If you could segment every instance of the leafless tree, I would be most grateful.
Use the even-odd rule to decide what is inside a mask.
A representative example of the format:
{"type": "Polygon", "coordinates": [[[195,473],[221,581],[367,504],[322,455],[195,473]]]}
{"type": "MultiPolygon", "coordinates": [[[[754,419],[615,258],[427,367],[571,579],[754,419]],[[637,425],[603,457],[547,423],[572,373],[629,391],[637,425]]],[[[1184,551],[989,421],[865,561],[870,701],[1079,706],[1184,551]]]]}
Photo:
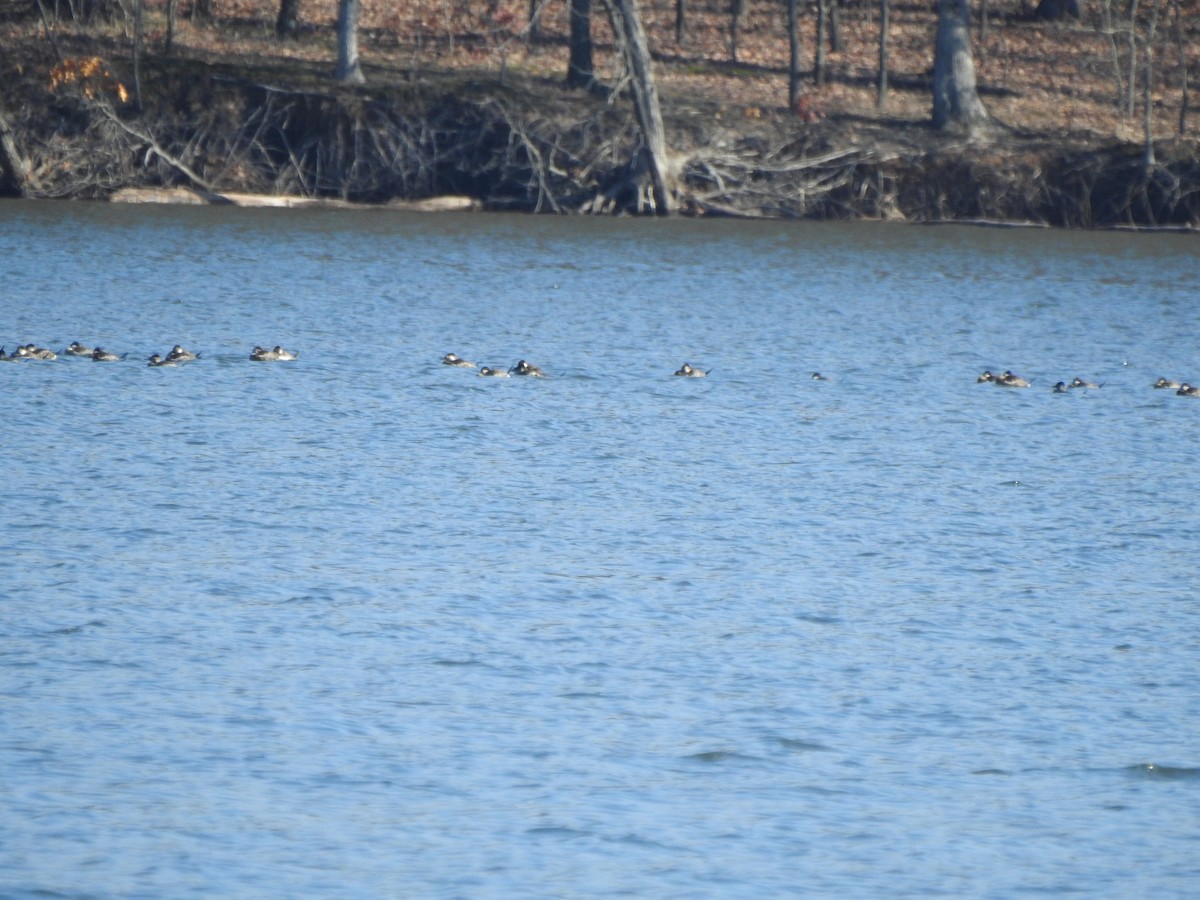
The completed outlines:
{"type": "Polygon", "coordinates": [[[940,129],[955,126],[963,127],[971,134],[978,132],[988,120],[988,115],[978,95],[969,32],[969,0],[938,0],[938,21],[936,37],[933,83],[933,124],[940,129]]]}
{"type": "Polygon", "coordinates": [[[338,33],[338,60],[335,78],[340,81],[353,84],[364,84],[365,79],[360,66],[358,50],[358,36],[359,0],[339,0],[337,29],[338,33]]]}

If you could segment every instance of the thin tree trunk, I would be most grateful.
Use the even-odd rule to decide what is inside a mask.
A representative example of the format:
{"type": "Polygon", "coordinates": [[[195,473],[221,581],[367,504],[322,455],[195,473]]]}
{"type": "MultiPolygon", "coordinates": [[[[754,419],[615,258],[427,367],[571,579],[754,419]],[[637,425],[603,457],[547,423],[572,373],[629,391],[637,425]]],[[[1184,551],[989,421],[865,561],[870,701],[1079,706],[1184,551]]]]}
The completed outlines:
{"type": "Polygon", "coordinates": [[[881,109],[885,107],[888,97],[889,34],[890,24],[890,0],[879,0],[880,18],[879,49],[879,67],[876,106],[881,109]]]}
{"type": "Polygon", "coordinates": [[[1108,40],[1110,58],[1115,83],[1116,99],[1115,105],[1119,115],[1123,118],[1125,114],[1124,101],[1125,93],[1124,82],[1111,9],[1112,0],[1101,0],[1100,10],[1102,29],[1108,40]]]}
{"type": "Polygon", "coordinates": [[[670,176],[665,134],[647,39],[642,25],[637,0],[608,0],[607,5],[614,34],[619,40],[631,78],[635,110],[644,145],[642,151],[650,178],[655,211],[658,215],[669,215],[675,211],[675,199],[670,176]]]}
{"type": "Polygon", "coordinates": [[[798,0],[787,0],[788,33],[789,45],[789,62],[788,101],[789,109],[795,109],[800,95],[800,45],[798,19],[798,0]]]}
{"type": "Polygon", "coordinates": [[[593,44],[591,36],[591,0],[569,0],[569,57],[566,84],[571,87],[588,87],[592,82],[594,77],[593,44]]]}
{"type": "Polygon", "coordinates": [[[1127,91],[1125,102],[1125,115],[1131,116],[1135,113],[1136,75],[1138,56],[1136,42],[1136,16],[1138,5],[1138,0],[1130,0],[1128,10],[1128,29],[1127,33],[1128,41],[1129,67],[1128,76],[1126,81],[1127,91]]]}
{"type": "Polygon", "coordinates": [[[1152,131],[1152,94],[1154,45],[1160,4],[1160,0],[1154,0],[1145,46],[1145,58],[1143,94],[1144,161],[1144,165],[1148,169],[1155,165],[1155,156],[1152,131]]]}
{"type": "Polygon", "coordinates": [[[366,83],[359,61],[357,28],[359,13],[359,0],[339,0],[338,15],[338,60],[335,78],[343,83],[358,84],[366,83]]]}
{"type": "Polygon", "coordinates": [[[173,51],[174,34],[176,25],[177,9],[177,0],[168,0],[167,5],[167,29],[165,41],[165,51],[166,55],[170,55],[173,51]]]}
{"type": "Polygon", "coordinates": [[[985,125],[988,115],[977,94],[975,71],[970,46],[968,0],[939,0],[933,84],[933,124],[940,129],[955,125],[962,126],[973,135],[985,125]]]}
{"type": "Polygon", "coordinates": [[[42,0],[36,0],[46,34],[55,52],[56,57],[60,63],[63,62],[64,58],[50,25],[42,0]]]}
{"type": "Polygon", "coordinates": [[[140,64],[143,40],[143,14],[144,0],[135,0],[135,21],[133,59],[133,71],[135,106],[136,111],[141,112],[143,108],[140,73],[140,64]]]}
{"type": "Polygon", "coordinates": [[[843,45],[840,27],[840,4],[839,0],[829,0],[828,21],[828,29],[829,49],[831,53],[837,53],[843,51],[843,45]]]}
{"type": "Polygon", "coordinates": [[[1178,123],[1178,132],[1180,136],[1185,135],[1189,108],[1189,87],[1186,40],[1181,15],[1181,7],[1180,0],[1173,0],[1174,21],[1181,75],[1181,99],[1178,123]]]}
{"type": "Polygon", "coordinates": [[[730,0],[730,59],[734,63],[738,62],[739,34],[741,21],[745,14],[749,0],[730,0]]]}
{"type": "Polygon", "coordinates": [[[686,24],[686,20],[687,4],[686,0],[676,0],[675,33],[676,42],[678,46],[686,46],[687,41],[686,24]]]}
{"type": "Polygon", "coordinates": [[[814,73],[814,82],[819,88],[825,84],[826,53],[827,5],[828,0],[818,0],[817,7],[816,37],[815,46],[814,73]]]}

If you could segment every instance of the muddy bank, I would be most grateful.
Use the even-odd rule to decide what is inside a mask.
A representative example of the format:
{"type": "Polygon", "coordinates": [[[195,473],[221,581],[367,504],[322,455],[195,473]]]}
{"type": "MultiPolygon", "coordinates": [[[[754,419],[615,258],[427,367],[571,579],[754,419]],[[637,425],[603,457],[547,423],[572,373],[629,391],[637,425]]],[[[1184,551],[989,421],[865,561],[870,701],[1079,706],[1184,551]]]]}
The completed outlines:
{"type": "MultiPolygon", "coordinates": [[[[555,213],[627,213],[642,210],[645,181],[638,165],[639,134],[628,100],[566,89],[555,80],[491,73],[402,72],[388,82],[355,89],[332,85],[324,71],[302,67],[248,71],[244,67],[180,59],[142,61],[142,111],[122,102],[111,84],[79,80],[49,89],[55,59],[44,53],[24,64],[19,78],[4,80],[0,105],[12,137],[0,159],[0,185],[9,195],[104,199],[130,189],[186,189],[198,196],[242,194],[291,197],[299,201],[374,204],[453,196],[472,208],[555,213]]],[[[674,182],[683,214],[759,217],[1021,222],[1073,227],[1144,226],[1200,226],[1200,154],[1195,141],[1160,144],[1148,165],[1143,146],[1020,133],[996,125],[983,141],[968,143],[918,124],[834,114],[808,123],[786,114],[753,118],[708,99],[664,95],[664,113],[672,153],[674,182]]]]}

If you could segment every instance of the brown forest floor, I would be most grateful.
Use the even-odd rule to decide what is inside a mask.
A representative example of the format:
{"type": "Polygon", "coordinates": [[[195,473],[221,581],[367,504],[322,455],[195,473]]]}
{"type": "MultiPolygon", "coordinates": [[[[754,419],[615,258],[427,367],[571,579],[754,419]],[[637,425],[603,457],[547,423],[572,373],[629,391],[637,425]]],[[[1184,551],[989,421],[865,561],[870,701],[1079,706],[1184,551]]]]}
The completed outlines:
{"type": "MultiPolygon", "coordinates": [[[[1135,115],[1118,114],[1112,43],[1103,33],[1099,8],[1110,1],[1117,15],[1127,6],[1115,0],[1083,0],[1084,19],[1060,24],[1034,21],[1029,0],[990,0],[984,40],[976,23],[972,33],[979,84],[989,113],[1002,126],[1020,132],[1074,140],[1142,140],[1140,66],[1135,115]]],[[[500,70],[560,79],[566,70],[566,0],[547,2],[540,13],[540,36],[531,42],[523,32],[529,13],[528,0],[363,0],[360,25],[362,58],[369,81],[391,81],[397,73],[434,69],[465,69],[499,75],[500,70]]],[[[787,116],[786,4],[751,0],[740,30],[738,62],[730,61],[728,0],[692,0],[688,5],[688,38],[684,47],[675,43],[675,0],[650,0],[641,6],[666,105],[674,98],[698,97],[726,104],[729,115],[751,119],[787,116]]],[[[839,11],[842,50],[827,53],[827,83],[818,89],[812,79],[816,13],[815,4],[802,5],[802,55],[807,102],[829,116],[896,125],[924,123],[930,114],[928,76],[932,68],[935,18],[931,3],[892,2],[890,35],[889,100],[883,111],[875,108],[879,29],[877,3],[846,0],[839,11]]],[[[278,4],[261,0],[212,0],[214,23],[201,26],[190,20],[188,3],[181,3],[176,52],[232,62],[272,59],[334,63],[334,2],[301,4],[302,37],[279,43],[271,36],[278,4]]],[[[1156,138],[1177,136],[1184,61],[1194,83],[1200,82],[1200,0],[1182,0],[1178,22],[1167,0],[1159,0],[1152,121],[1156,138]]],[[[34,2],[0,1],[0,41],[10,66],[20,64],[18,46],[42,34],[34,2]]],[[[593,15],[597,75],[614,76],[610,33],[599,3],[593,15]]],[[[59,13],[58,31],[69,34],[123,31],[120,19],[106,29],[76,27],[65,0],[46,1],[49,14],[59,13]]],[[[151,46],[160,45],[165,34],[165,0],[147,0],[147,36],[151,46]]],[[[1129,67],[1126,35],[1118,34],[1116,46],[1125,78],[1129,67]]],[[[1145,37],[1153,3],[1142,2],[1137,33],[1145,37]]],[[[1197,135],[1193,115],[1187,134],[1197,135]]]]}

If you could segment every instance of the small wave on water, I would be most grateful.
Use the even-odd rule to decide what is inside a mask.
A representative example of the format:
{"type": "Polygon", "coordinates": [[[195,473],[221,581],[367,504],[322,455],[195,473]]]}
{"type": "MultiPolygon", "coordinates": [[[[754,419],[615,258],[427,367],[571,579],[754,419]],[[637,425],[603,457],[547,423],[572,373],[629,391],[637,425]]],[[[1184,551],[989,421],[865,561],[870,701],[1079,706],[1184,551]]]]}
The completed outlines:
{"type": "Polygon", "coordinates": [[[1150,779],[1177,780],[1200,780],[1200,767],[1189,767],[1162,765],[1154,763],[1143,763],[1126,767],[1125,771],[1137,776],[1141,776],[1150,779]]]}

